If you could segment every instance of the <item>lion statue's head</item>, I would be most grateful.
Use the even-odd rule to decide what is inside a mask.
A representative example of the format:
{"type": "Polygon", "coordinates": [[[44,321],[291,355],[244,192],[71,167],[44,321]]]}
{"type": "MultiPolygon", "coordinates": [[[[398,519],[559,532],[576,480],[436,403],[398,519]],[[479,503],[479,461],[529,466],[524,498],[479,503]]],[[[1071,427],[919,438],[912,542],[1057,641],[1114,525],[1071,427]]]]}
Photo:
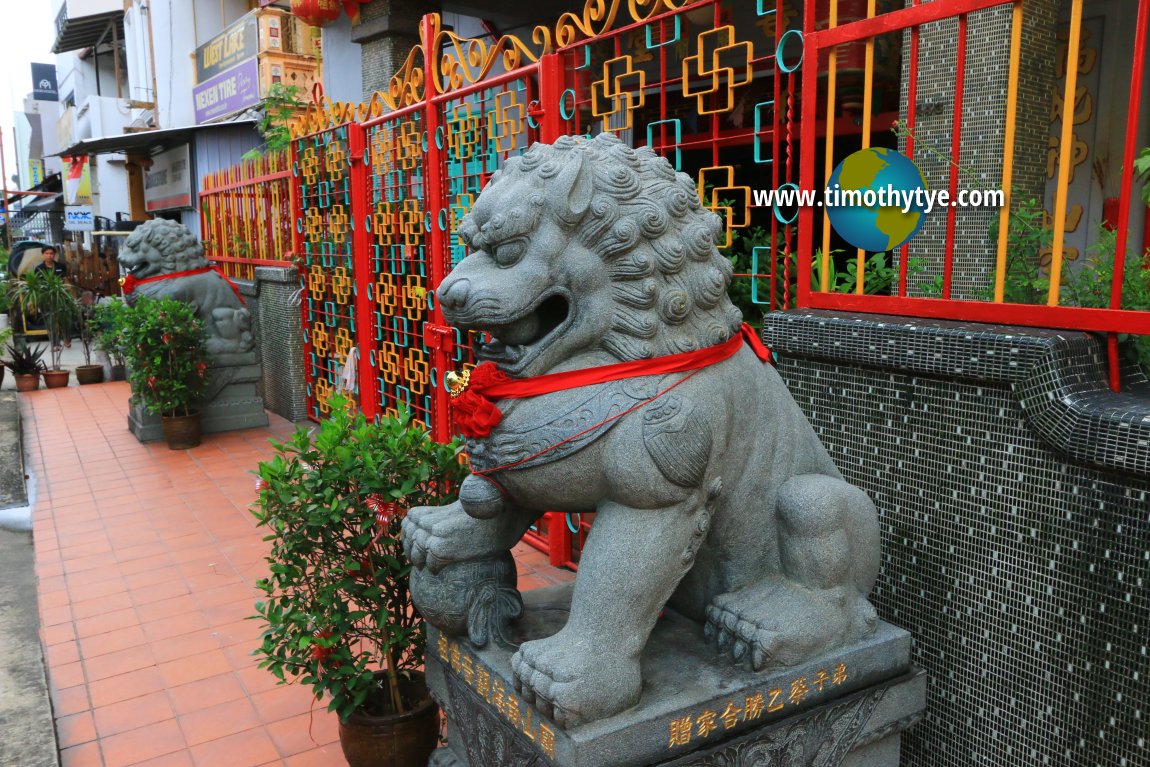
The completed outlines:
{"type": "Polygon", "coordinates": [[[204,256],[204,250],[196,236],[186,227],[179,223],[161,219],[155,219],[142,224],[123,243],[117,260],[137,280],[162,274],[183,271],[205,267],[208,263],[204,256]]]}
{"type": "Polygon", "coordinates": [[[724,229],[719,217],[701,205],[693,180],[647,148],[631,149],[610,133],[590,139],[562,137],[552,145],[536,144],[495,174],[457,230],[470,253],[440,285],[436,294],[447,321],[463,329],[485,331],[492,337],[478,348],[478,357],[495,362],[511,375],[538,375],[552,370],[655,357],[720,344],[738,332],[742,317],[726,295],[733,269],[715,246],[724,229]]]}

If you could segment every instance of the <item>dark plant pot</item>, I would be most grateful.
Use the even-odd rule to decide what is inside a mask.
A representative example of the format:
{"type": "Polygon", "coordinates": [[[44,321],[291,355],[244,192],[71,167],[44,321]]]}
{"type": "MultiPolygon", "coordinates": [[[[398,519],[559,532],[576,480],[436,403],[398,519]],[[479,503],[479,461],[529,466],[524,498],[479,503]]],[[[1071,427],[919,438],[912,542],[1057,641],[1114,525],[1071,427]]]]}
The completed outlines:
{"type": "Polygon", "coordinates": [[[439,709],[428,693],[422,673],[415,673],[410,681],[401,680],[401,689],[421,701],[414,709],[402,715],[372,716],[357,710],[339,728],[341,746],[349,767],[425,767],[438,743],[439,729],[439,709]]]}
{"type": "Polygon", "coordinates": [[[122,381],[126,380],[126,365],[110,365],[111,381],[122,381]]]}
{"type": "Polygon", "coordinates": [[[14,374],[16,385],[17,392],[25,392],[34,391],[39,388],[40,376],[39,372],[32,374],[14,374]]]}
{"type": "Polygon", "coordinates": [[[162,430],[167,444],[170,449],[177,450],[193,448],[201,444],[201,417],[198,412],[185,416],[161,416],[162,430]]]}
{"type": "Polygon", "coordinates": [[[1,362],[0,364],[0,386],[2,386],[5,372],[6,368],[1,362]]]}
{"type": "Polygon", "coordinates": [[[67,387],[71,373],[67,370],[47,370],[42,373],[46,388],[50,389],[67,387]]]}
{"type": "Polygon", "coordinates": [[[102,383],[104,378],[104,369],[102,365],[83,365],[75,368],[75,372],[78,383],[82,385],[102,383]]]}

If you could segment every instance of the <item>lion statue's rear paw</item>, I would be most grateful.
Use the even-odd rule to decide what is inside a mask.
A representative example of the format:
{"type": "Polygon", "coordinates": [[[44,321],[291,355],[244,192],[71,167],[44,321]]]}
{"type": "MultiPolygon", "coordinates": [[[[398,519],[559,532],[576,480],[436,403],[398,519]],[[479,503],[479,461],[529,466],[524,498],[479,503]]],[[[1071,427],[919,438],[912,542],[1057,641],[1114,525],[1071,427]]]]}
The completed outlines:
{"type": "Polygon", "coordinates": [[[859,638],[873,629],[876,619],[874,609],[865,599],[849,593],[846,588],[818,590],[806,588],[781,579],[774,579],[732,593],[720,595],[706,611],[704,637],[737,663],[749,662],[755,672],[771,666],[791,666],[800,663],[837,644],[859,638]]]}
{"type": "Polygon", "coordinates": [[[535,705],[543,714],[565,729],[610,716],[638,704],[641,690],[640,666],[637,660],[615,657],[591,647],[592,643],[586,639],[578,641],[562,632],[551,637],[525,643],[511,659],[516,688],[527,703],[535,705]]]}

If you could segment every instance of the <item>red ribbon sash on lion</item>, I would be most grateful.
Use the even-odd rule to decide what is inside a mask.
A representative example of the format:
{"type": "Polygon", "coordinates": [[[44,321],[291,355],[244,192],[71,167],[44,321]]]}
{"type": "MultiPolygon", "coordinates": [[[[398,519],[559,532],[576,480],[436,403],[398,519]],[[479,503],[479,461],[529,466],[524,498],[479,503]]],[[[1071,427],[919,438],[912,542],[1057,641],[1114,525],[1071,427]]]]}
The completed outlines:
{"type": "Polygon", "coordinates": [[[233,282],[216,266],[209,266],[196,269],[158,275],[142,279],[138,279],[129,274],[120,279],[120,284],[125,295],[132,293],[138,285],[211,272],[216,272],[226,281],[242,304],[247,305],[237,285],[233,282]]]}
{"type": "Polygon", "coordinates": [[[555,392],[630,378],[693,371],[731,358],[746,342],[761,361],[768,362],[771,353],[755,334],[753,329],[744,323],[741,332],[722,344],[694,351],[565,372],[515,379],[500,371],[493,363],[485,362],[472,369],[466,388],[453,399],[454,421],[465,436],[472,438],[486,437],[502,418],[502,413],[494,402],[503,399],[527,398],[555,392]]]}

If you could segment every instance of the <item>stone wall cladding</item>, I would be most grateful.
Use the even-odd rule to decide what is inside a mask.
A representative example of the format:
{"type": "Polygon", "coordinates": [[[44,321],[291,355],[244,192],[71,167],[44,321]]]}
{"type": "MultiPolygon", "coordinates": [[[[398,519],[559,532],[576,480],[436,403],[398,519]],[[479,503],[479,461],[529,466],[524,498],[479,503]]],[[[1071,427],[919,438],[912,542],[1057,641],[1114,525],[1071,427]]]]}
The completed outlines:
{"type": "Polygon", "coordinates": [[[256,276],[260,297],[257,311],[253,308],[253,317],[258,314],[260,353],[263,372],[263,399],[268,409],[291,421],[301,421],[307,417],[306,386],[304,371],[304,342],[301,311],[296,296],[300,284],[296,268],[256,267],[256,276]]]}
{"type": "Polygon", "coordinates": [[[1146,614],[1150,611],[1150,462],[1150,400],[1109,394],[1101,388],[1101,346],[1087,335],[1063,332],[805,311],[770,314],[764,325],[764,340],[780,355],[779,370],[843,473],[871,495],[879,509],[883,532],[883,564],[874,599],[882,617],[913,632],[916,662],[930,673],[926,720],[904,736],[903,764],[915,767],[968,767],[972,765],[1144,765],[1150,762],[1144,731],[1150,692],[1146,614]]]}
{"type": "Polygon", "coordinates": [[[420,42],[418,23],[423,14],[439,11],[438,3],[430,3],[423,0],[374,0],[362,5],[359,25],[353,26],[353,40],[361,45],[361,66],[363,101],[369,101],[373,93],[378,90],[385,91],[392,76],[400,70],[412,48],[420,42]],[[386,31],[361,38],[357,31],[373,27],[384,27],[386,31]]]}
{"type": "MultiPolygon", "coordinates": [[[[964,83],[958,189],[1001,190],[1012,8],[1009,4],[969,14],[964,83]]],[[[1045,190],[1049,110],[1053,92],[1058,3],[1053,0],[1028,0],[1024,12],[1012,187],[1018,194],[1015,200],[1030,198],[1042,200],[1045,190]]],[[[931,189],[948,189],[955,93],[958,21],[954,18],[923,26],[920,31],[914,159],[931,189]]],[[[953,246],[955,258],[952,279],[952,296],[961,299],[978,298],[988,287],[988,275],[993,275],[997,246],[987,232],[1000,213],[997,208],[958,208],[953,246]]],[[[909,279],[910,292],[941,274],[946,249],[947,209],[934,209],[910,243],[909,255],[922,261],[925,271],[909,279]]],[[[910,32],[903,34],[901,119],[905,124],[909,72],[910,32]]],[[[905,138],[899,140],[899,149],[905,151],[905,138]]]]}

